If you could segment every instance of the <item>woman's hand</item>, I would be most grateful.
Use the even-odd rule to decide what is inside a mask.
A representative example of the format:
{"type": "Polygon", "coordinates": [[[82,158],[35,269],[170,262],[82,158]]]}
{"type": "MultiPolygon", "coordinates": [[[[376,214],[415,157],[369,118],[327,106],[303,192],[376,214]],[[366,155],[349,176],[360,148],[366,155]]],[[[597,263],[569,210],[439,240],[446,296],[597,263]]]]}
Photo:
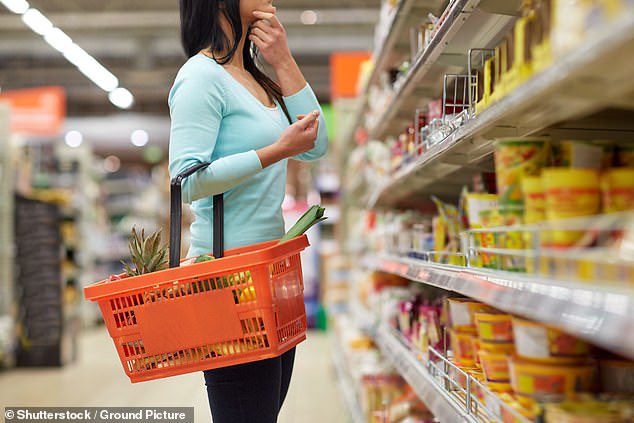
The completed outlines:
{"type": "Polygon", "coordinates": [[[253,15],[259,19],[252,24],[249,38],[258,49],[266,61],[274,68],[285,65],[293,61],[292,56],[288,47],[285,29],[279,21],[274,13],[259,11],[254,11],[253,15]]]}
{"type": "Polygon", "coordinates": [[[306,115],[297,117],[301,119],[294,123],[284,130],[276,143],[267,147],[257,150],[260,161],[263,168],[281,160],[295,156],[299,154],[304,153],[314,148],[318,130],[320,110],[316,110],[306,115]]]}

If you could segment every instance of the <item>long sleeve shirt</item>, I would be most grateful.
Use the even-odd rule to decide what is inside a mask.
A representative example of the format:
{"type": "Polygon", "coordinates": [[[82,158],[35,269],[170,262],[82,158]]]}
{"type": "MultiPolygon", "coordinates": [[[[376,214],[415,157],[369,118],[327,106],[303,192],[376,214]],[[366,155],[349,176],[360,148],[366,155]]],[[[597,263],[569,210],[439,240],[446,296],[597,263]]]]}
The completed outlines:
{"type": "MultiPolygon", "coordinates": [[[[182,186],[183,202],[190,203],[195,219],[190,228],[191,239],[188,257],[212,252],[213,214],[212,195],[224,192],[224,246],[228,249],[280,238],[285,233],[281,206],[285,193],[287,158],[263,169],[256,151],[277,141],[289,123],[278,104],[279,113],[273,113],[220,65],[205,55],[199,54],[189,59],[178,72],[168,97],[171,119],[169,154],[169,171],[172,178],[194,165],[200,163],[211,162],[210,166],[185,179],[182,186]]],[[[311,86],[307,85],[298,92],[283,98],[293,122],[298,114],[305,114],[320,108],[311,86]]],[[[313,149],[293,158],[300,160],[312,160],[320,158],[327,152],[328,144],[325,122],[320,114],[317,138],[313,149]]]]}

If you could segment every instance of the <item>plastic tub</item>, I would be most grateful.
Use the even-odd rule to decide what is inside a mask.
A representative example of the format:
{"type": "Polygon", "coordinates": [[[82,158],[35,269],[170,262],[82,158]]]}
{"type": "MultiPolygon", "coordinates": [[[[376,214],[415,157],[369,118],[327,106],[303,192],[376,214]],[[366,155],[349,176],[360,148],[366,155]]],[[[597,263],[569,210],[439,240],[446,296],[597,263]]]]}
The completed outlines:
{"type": "Polygon", "coordinates": [[[461,332],[451,329],[449,331],[452,350],[454,355],[454,360],[462,366],[471,368],[475,367],[476,363],[473,347],[473,339],[477,337],[474,332],[461,332]]]}
{"type": "Polygon", "coordinates": [[[513,342],[512,316],[507,314],[491,313],[475,313],[474,316],[477,332],[480,340],[487,342],[498,342],[509,343],[513,342]]]}
{"type": "Polygon", "coordinates": [[[590,364],[574,365],[556,365],[532,362],[513,357],[509,357],[509,364],[511,385],[515,394],[533,397],[538,397],[551,394],[566,395],[578,392],[587,392],[592,390],[595,371],[595,366],[590,364]]]}
{"type": "Polygon", "coordinates": [[[452,329],[475,332],[475,326],[474,313],[481,312],[494,311],[495,309],[489,305],[466,298],[448,298],[449,308],[449,315],[452,329]]]}
{"type": "Polygon", "coordinates": [[[536,361],[548,363],[574,363],[582,361],[586,358],[589,352],[589,345],[585,342],[558,329],[549,326],[515,317],[513,317],[512,321],[516,352],[519,357],[536,361]]]}
{"type": "Polygon", "coordinates": [[[508,363],[508,356],[504,354],[493,353],[481,350],[478,354],[483,372],[488,382],[507,383],[510,381],[510,377],[508,363]]]}
{"type": "Polygon", "coordinates": [[[603,211],[607,213],[634,210],[634,168],[614,168],[608,170],[602,175],[601,182],[603,205],[603,211]]]}

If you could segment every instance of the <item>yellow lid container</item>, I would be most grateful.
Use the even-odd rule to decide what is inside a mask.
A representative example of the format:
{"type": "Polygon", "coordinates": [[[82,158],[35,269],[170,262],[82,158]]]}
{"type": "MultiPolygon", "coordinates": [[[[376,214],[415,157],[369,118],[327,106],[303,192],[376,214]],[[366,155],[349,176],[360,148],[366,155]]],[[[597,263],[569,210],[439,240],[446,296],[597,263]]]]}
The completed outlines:
{"type": "MultiPolygon", "coordinates": [[[[600,186],[599,173],[596,169],[558,168],[545,168],[542,172],[542,183],[544,188],[546,204],[546,216],[549,221],[597,214],[600,210],[600,186]]],[[[559,247],[564,247],[572,245],[583,236],[584,231],[566,230],[553,230],[550,235],[552,246],[559,247]]]]}
{"type": "Polygon", "coordinates": [[[515,394],[533,397],[538,397],[553,394],[565,395],[580,392],[588,392],[592,390],[593,386],[593,380],[595,373],[595,366],[591,364],[573,365],[555,365],[528,361],[512,356],[509,360],[509,368],[512,388],[515,394]]]}
{"type": "Polygon", "coordinates": [[[474,314],[474,317],[478,334],[481,341],[500,342],[504,342],[509,343],[513,342],[512,320],[512,316],[508,314],[492,313],[485,313],[481,312],[474,314]]]}
{"type": "Polygon", "coordinates": [[[585,342],[556,328],[527,320],[513,317],[512,321],[515,344],[515,349],[518,356],[525,359],[547,363],[575,363],[583,361],[587,358],[589,351],[589,345],[585,342]]]}
{"type": "Polygon", "coordinates": [[[634,168],[613,168],[604,172],[601,179],[601,184],[603,204],[603,211],[607,213],[634,210],[634,168]]]}

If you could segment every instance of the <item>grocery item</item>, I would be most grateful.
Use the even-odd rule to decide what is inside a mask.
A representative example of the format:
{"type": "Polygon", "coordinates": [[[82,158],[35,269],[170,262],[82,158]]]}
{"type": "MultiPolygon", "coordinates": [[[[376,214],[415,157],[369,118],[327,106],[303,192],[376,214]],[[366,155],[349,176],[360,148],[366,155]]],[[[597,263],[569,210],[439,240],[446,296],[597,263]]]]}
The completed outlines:
{"type": "Polygon", "coordinates": [[[287,241],[301,235],[314,225],[326,219],[324,216],[325,209],[318,205],[312,205],[296,222],[282,237],[279,242],[287,241]]]}
{"type": "MultiPolygon", "coordinates": [[[[598,214],[600,210],[600,195],[599,172],[593,169],[551,168],[545,168],[542,172],[542,181],[544,188],[546,200],[546,216],[550,222],[568,218],[598,214]]],[[[584,232],[576,230],[551,230],[548,241],[552,247],[567,247],[573,245],[583,236],[584,232]]]]}
{"type": "Polygon", "coordinates": [[[478,354],[483,372],[488,382],[507,383],[510,381],[508,362],[508,356],[504,354],[493,353],[482,350],[478,354]]]}
{"type": "Polygon", "coordinates": [[[505,342],[489,342],[480,340],[479,344],[480,350],[495,353],[504,354],[508,355],[514,353],[515,349],[514,343],[510,342],[509,343],[505,342]]]}
{"type": "MultiPolygon", "coordinates": [[[[483,214],[486,220],[486,211],[497,208],[498,200],[496,194],[489,194],[469,193],[465,195],[466,213],[466,226],[472,229],[479,229],[484,228],[482,221],[483,214]]],[[[487,247],[492,247],[490,239],[492,234],[488,233],[476,233],[473,237],[476,246],[487,247]]],[[[486,267],[490,267],[490,255],[483,259],[481,254],[472,258],[470,265],[474,267],[483,267],[486,263],[486,267]]]]}
{"type": "MultiPolygon", "coordinates": [[[[511,230],[500,233],[500,240],[501,248],[509,250],[508,254],[501,254],[502,270],[521,272],[525,272],[525,258],[522,254],[525,244],[522,232],[511,230]]],[[[524,208],[519,206],[506,206],[500,208],[500,214],[502,218],[503,224],[506,227],[518,226],[522,224],[522,220],[524,212],[524,208]]]]}
{"type": "Polygon", "coordinates": [[[634,394],[634,361],[620,360],[601,360],[599,363],[599,376],[601,391],[606,393],[629,394],[634,394]]]}
{"type": "Polygon", "coordinates": [[[604,155],[604,148],[599,145],[594,145],[588,142],[566,140],[558,143],[553,146],[553,157],[554,167],[586,168],[599,169],[602,167],[604,155]]]}
{"type": "Polygon", "coordinates": [[[589,344],[558,329],[549,326],[515,317],[513,317],[512,322],[516,353],[520,358],[552,363],[572,363],[582,361],[586,358],[589,352],[589,344]]]}
{"type": "Polygon", "coordinates": [[[602,402],[594,400],[583,399],[581,400],[569,400],[559,403],[547,404],[545,407],[545,423],[627,423],[632,420],[628,419],[627,413],[623,404],[615,403],[602,402]]]}
{"type": "Polygon", "coordinates": [[[520,396],[519,399],[522,400],[522,396],[528,396],[537,398],[551,394],[567,395],[577,392],[588,392],[592,390],[595,371],[594,365],[590,364],[569,365],[561,364],[558,365],[532,362],[515,357],[509,358],[509,365],[511,384],[514,393],[520,396]]]}
{"type": "Polygon", "coordinates": [[[131,277],[166,269],[168,265],[168,249],[167,245],[161,243],[161,229],[146,237],[144,227],[139,234],[134,226],[132,227],[129,238],[129,250],[131,258],[131,265],[122,260],[124,273],[128,276],[131,277]]]}
{"type": "Polygon", "coordinates": [[[538,223],[544,221],[546,218],[546,206],[545,195],[541,176],[525,176],[522,180],[522,186],[524,206],[524,223],[529,224],[538,223]]]}
{"type": "Polygon", "coordinates": [[[496,142],[495,155],[495,167],[497,178],[497,185],[500,205],[522,204],[523,200],[523,196],[521,182],[524,176],[538,175],[540,170],[548,164],[550,149],[550,144],[546,139],[501,139],[496,142]]]}
{"type": "Polygon", "coordinates": [[[613,168],[606,171],[602,174],[601,181],[601,185],[603,205],[603,211],[607,213],[634,210],[634,168],[613,168]]]}
{"type": "MultiPolygon", "coordinates": [[[[484,229],[485,228],[491,228],[503,226],[503,219],[498,208],[480,211],[480,221],[484,229]]],[[[502,261],[500,255],[487,252],[480,252],[476,259],[475,263],[480,264],[483,268],[500,269],[502,261]]],[[[482,248],[499,248],[498,241],[499,237],[497,232],[481,232],[477,238],[479,239],[479,246],[482,248]]]]}
{"type": "Polygon", "coordinates": [[[456,330],[461,330],[475,334],[476,330],[474,316],[476,312],[494,311],[495,309],[489,305],[466,298],[448,298],[449,308],[449,316],[452,328],[456,330]]]}
{"type": "Polygon", "coordinates": [[[475,358],[472,340],[476,337],[474,332],[460,332],[453,329],[449,329],[450,339],[452,349],[454,357],[454,359],[459,366],[470,367],[475,367],[475,358]]]}
{"type": "Polygon", "coordinates": [[[474,314],[474,317],[477,331],[480,341],[503,343],[512,343],[513,341],[512,320],[511,315],[496,313],[483,313],[479,312],[474,314]]]}

